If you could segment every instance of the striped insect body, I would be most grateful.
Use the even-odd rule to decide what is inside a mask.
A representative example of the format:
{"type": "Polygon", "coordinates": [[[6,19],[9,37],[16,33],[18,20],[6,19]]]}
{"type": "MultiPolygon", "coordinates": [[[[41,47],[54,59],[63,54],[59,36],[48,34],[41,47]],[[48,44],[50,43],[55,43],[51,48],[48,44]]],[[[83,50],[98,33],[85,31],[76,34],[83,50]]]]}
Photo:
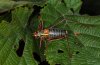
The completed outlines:
{"type": "Polygon", "coordinates": [[[68,33],[66,30],[58,29],[54,28],[50,28],[52,29],[49,29],[49,38],[53,39],[57,39],[66,37],[68,33]]]}
{"type": "Polygon", "coordinates": [[[42,37],[46,39],[53,39],[51,40],[56,39],[63,38],[67,36],[68,32],[65,30],[55,28],[51,28],[49,29],[45,29],[34,33],[34,36],[37,38],[41,38],[42,37]]]}

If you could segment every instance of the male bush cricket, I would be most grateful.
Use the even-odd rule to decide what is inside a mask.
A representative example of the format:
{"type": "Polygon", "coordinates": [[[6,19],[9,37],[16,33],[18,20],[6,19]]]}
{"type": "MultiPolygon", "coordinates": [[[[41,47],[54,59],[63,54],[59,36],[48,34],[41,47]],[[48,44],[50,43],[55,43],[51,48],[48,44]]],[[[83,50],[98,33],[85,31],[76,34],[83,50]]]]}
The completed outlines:
{"type": "Polygon", "coordinates": [[[67,37],[68,33],[67,30],[57,29],[59,28],[52,28],[54,27],[50,28],[43,28],[43,20],[41,18],[41,22],[38,27],[39,31],[34,32],[34,37],[36,38],[40,38],[40,48],[41,46],[42,39],[43,40],[45,39],[49,41],[57,39],[61,39],[67,37]]]}
{"type": "MultiPolygon", "coordinates": [[[[61,39],[66,38],[67,40],[67,45],[66,43],[67,47],[66,46],[68,53],[68,54],[71,59],[72,57],[72,52],[70,50],[70,45],[68,41],[69,41],[69,35],[70,37],[69,33],[70,35],[70,31],[57,28],[54,27],[61,23],[63,23],[61,22],[67,23],[63,21],[66,21],[66,19],[62,19],[64,20],[59,21],[55,24],[47,28],[43,28],[43,20],[41,20],[41,22],[38,27],[39,30],[35,32],[34,33],[34,37],[36,38],[40,38],[40,47],[41,49],[41,45],[43,40],[51,41],[57,39],[61,39]]],[[[74,36],[77,36],[81,33],[76,32],[74,32],[74,36]]],[[[47,46],[46,47],[47,49],[47,46]]],[[[58,50],[59,50],[59,49],[58,48],[58,50]]]]}
{"type": "MultiPolygon", "coordinates": [[[[57,39],[67,38],[68,36],[68,31],[66,30],[61,29],[57,28],[55,28],[53,27],[59,24],[65,20],[67,19],[65,19],[61,20],[61,21],[54,25],[48,28],[43,28],[43,20],[39,17],[41,21],[41,22],[38,27],[39,30],[35,32],[34,33],[34,37],[36,38],[40,38],[40,48],[41,46],[41,42],[46,39],[47,40],[49,41],[57,39]]],[[[80,33],[74,33],[75,37],[76,36],[80,33]]]]}

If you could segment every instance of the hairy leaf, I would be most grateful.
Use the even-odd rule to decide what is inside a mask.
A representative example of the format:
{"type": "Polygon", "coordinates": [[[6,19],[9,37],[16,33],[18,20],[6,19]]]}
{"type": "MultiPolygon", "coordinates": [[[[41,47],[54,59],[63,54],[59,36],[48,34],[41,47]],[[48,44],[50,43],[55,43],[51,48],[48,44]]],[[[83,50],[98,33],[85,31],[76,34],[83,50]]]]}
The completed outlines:
{"type": "Polygon", "coordinates": [[[3,20],[0,24],[0,64],[3,65],[37,65],[37,62],[34,60],[33,55],[33,39],[30,31],[27,26],[27,24],[29,17],[31,14],[33,10],[31,9],[26,8],[28,7],[19,7],[12,11],[12,20],[9,24],[8,22],[3,20]],[[23,50],[19,50],[17,49],[22,49],[22,46],[19,45],[24,44],[26,45],[23,47],[23,50]]]}

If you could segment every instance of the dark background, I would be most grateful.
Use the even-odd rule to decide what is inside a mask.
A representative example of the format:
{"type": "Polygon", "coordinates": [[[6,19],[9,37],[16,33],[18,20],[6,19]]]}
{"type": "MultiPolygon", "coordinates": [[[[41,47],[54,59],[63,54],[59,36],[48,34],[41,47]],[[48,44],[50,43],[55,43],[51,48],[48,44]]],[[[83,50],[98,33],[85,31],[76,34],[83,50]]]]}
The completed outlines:
{"type": "Polygon", "coordinates": [[[88,14],[92,16],[99,15],[100,15],[100,0],[82,0],[83,2],[80,12],[80,14],[88,14]]]}

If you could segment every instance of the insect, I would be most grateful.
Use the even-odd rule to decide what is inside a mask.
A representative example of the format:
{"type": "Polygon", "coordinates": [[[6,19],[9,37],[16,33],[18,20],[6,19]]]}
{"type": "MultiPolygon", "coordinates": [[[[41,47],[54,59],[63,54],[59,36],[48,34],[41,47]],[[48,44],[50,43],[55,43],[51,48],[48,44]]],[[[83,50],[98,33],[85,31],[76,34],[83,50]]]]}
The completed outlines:
{"type": "Polygon", "coordinates": [[[34,35],[37,39],[37,37],[41,38],[42,37],[47,39],[48,40],[59,39],[60,38],[67,37],[65,36],[69,33],[65,30],[63,30],[56,28],[51,28],[49,29],[44,29],[40,31],[34,33],[34,35]]]}
{"type": "Polygon", "coordinates": [[[39,30],[35,32],[34,33],[34,37],[36,38],[40,38],[40,46],[41,48],[41,44],[44,39],[45,39],[49,41],[53,40],[58,39],[66,38],[68,34],[68,31],[67,30],[63,30],[58,28],[49,27],[51,28],[43,28],[43,20],[41,20],[41,22],[38,27],[39,30]]]}

